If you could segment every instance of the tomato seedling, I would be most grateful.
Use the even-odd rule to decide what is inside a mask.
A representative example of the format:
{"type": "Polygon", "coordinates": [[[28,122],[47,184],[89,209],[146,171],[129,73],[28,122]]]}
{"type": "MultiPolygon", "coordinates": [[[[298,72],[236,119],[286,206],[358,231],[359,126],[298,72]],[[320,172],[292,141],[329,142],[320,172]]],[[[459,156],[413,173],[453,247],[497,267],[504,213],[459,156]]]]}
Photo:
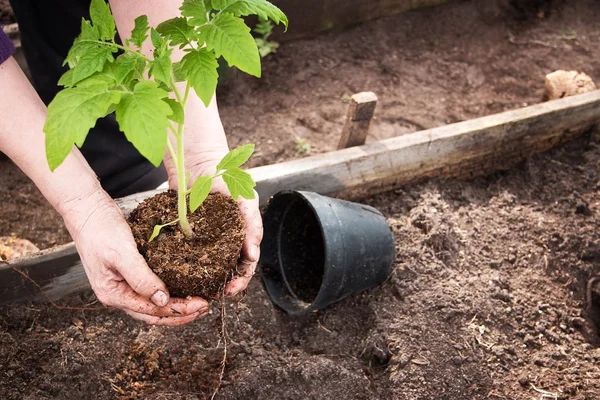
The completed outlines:
{"type": "Polygon", "coordinates": [[[115,112],[120,129],[141,154],[158,168],[167,149],[176,163],[178,180],[178,219],[155,227],[151,240],[159,233],[161,228],[178,222],[187,238],[192,236],[192,230],[188,222],[186,196],[190,198],[190,211],[194,212],[210,193],[213,180],[222,177],[232,197],[254,198],[254,181],[248,173],[240,169],[253,153],[254,145],[250,144],[234,149],[218,164],[215,174],[197,178],[188,191],[190,176],[185,170],[184,153],[184,134],[185,108],[192,88],[206,106],[210,103],[217,87],[218,75],[218,58],[223,57],[229,65],[260,78],[261,68],[259,51],[249,28],[241,17],[251,15],[281,23],[287,28],[287,18],[281,10],[265,0],[185,0],[180,8],[181,16],[164,21],[155,28],[151,28],[145,15],[136,18],[131,37],[121,45],[115,40],[116,26],[109,5],[103,0],[92,0],[90,8],[91,21],[82,19],[81,34],[76,38],[65,60],[70,69],[60,78],[59,85],[64,87],[50,104],[45,125],[47,159],[51,170],[56,169],[68,155],[74,144],[81,148],[88,133],[98,119],[115,112]],[[142,46],[149,36],[154,48],[152,58],[142,54],[142,46]],[[186,55],[175,63],[171,58],[174,48],[184,49],[186,55]],[[177,144],[175,149],[168,138],[168,130],[174,135],[177,144]],[[186,82],[184,91],[178,89],[176,82],[186,82]]]}

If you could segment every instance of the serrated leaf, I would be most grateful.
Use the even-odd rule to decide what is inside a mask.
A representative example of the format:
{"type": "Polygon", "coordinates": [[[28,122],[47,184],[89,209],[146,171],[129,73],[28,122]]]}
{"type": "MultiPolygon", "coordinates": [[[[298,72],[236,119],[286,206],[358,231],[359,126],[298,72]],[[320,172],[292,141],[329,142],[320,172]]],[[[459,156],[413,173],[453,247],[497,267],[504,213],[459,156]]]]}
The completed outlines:
{"type": "Polygon", "coordinates": [[[74,70],[70,69],[64,73],[59,80],[57,84],[60,86],[67,87],[71,87],[74,85],[73,82],[73,71],[74,70]]]}
{"type": "Polygon", "coordinates": [[[90,15],[93,25],[98,28],[99,33],[102,40],[106,40],[113,41],[116,31],[115,22],[108,4],[103,0],[92,0],[90,7],[90,15]]]}
{"type": "Polygon", "coordinates": [[[169,98],[166,98],[162,100],[164,101],[172,108],[170,109],[174,112],[169,116],[169,119],[179,124],[184,124],[184,112],[183,108],[180,103],[173,99],[169,98]]]}
{"type": "Polygon", "coordinates": [[[66,58],[64,64],[68,64],[73,71],[68,77],[70,86],[73,86],[82,80],[90,76],[96,72],[102,71],[107,61],[111,62],[114,60],[112,53],[116,51],[110,44],[102,44],[100,41],[100,35],[97,28],[91,25],[89,21],[82,20],[81,33],[75,41],[66,58]]]}
{"type": "Polygon", "coordinates": [[[204,202],[210,192],[212,186],[213,176],[201,176],[195,181],[190,193],[190,211],[195,212],[200,205],[204,202]]]}
{"type": "Polygon", "coordinates": [[[206,8],[206,2],[203,0],[185,0],[180,8],[182,16],[190,18],[187,23],[192,26],[200,26],[208,22],[207,13],[211,10],[206,8]]]}
{"type": "Polygon", "coordinates": [[[65,89],[58,93],[48,108],[48,116],[43,129],[46,135],[46,150],[48,163],[51,170],[56,169],[64,160],[71,150],[74,143],[81,147],[89,131],[95,124],[97,119],[105,116],[111,105],[119,102],[120,96],[119,92],[112,91],[105,85],[98,85],[82,88],[71,88],[65,89]]]}
{"type": "Polygon", "coordinates": [[[258,15],[260,18],[273,20],[276,24],[283,23],[287,30],[288,24],[288,20],[286,15],[276,6],[265,0],[212,0],[212,6],[224,13],[231,13],[236,16],[258,15]]]}
{"type": "Polygon", "coordinates": [[[167,131],[169,124],[168,116],[172,114],[171,107],[161,99],[167,97],[167,92],[158,88],[156,83],[151,81],[143,81],[136,84],[132,93],[123,94],[121,100],[116,108],[116,118],[121,129],[125,134],[127,138],[138,150],[144,156],[153,164],[158,167],[164,155],[166,149],[167,131]]]}
{"type": "Polygon", "coordinates": [[[176,82],[180,82],[187,81],[187,75],[184,69],[183,68],[183,62],[179,61],[181,62],[176,62],[172,64],[173,74],[176,82]]]}
{"type": "Polygon", "coordinates": [[[260,78],[261,72],[260,56],[254,39],[250,33],[250,29],[241,18],[233,16],[232,14],[218,14],[215,18],[208,23],[200,32],[200,42],[206,42],[207,50],[214,50],[217,56],[223,56],[230,66],[234,65],[243,71],[260,78]]]}
{"type": "Polygon", "coordinates": [[[233,199],[237,200],[240,196],[246,199],[254,199],[255,195],[254,190],[253,190],[256,185],[250,174],[238,168],[229,168],[223,175],[223,179],[233,199]]]}
{"type": "Polygon", "coordinates": [[[145,60],[138,56],[129,53],[125,53],[116,58],[113,68],[114,75],[117,85],[121,85],[123,82],[128,83],[133,77],[133,73],[140,65],[141,62],[145,67],[145,60]]]}
{"type": "Polygon", "coordinates": [[[180,49],[191,42],[194,35],[194,30],[192,26],[188,25],[186,18],[178,17],[166,21],[157,26],[157,30],[161,35],[169,40],[171,46],[176,46],[180,45],[180,49]]]}
{"type": "Polygon", "coordinates": [[[98,72],[83,80],[77,83],[76,87],[80,87],[84,88],[87,87],[100,85],[104,85],[110,88],[114,87],[116,83],[114,76],[112,75],[112,71],[107,71],[106,67],[102,72],[98,72]]]}
{"type": "Polygon", "coordinates": [[[135,19],[135,25],[131,35],[131,42],[136,46],[141,49],[143,44],[148,37],[148,31],[149,27],[147,15],[141,15],[135,19]]]}
{"type": "Polygon", "coordinates": [[[149,75],[154,77],[158,82],[164,82],[168,87],[171,79],[171,60],[168,54],[161,56],[155,57],[154,61],[151,62],[150,65],[149,75]]]}
{"type": "Polygon", "coordinates": [[[163,44],[164,40],[160,34],[153,28],[152,27],[150,32],[151,40],[151,41],[153,45],[156,50],[160,50],[163,44]]]}
{"type": "Polygon", "coordinates": [[[217,86],[218,80],[218,72],[217,74],[218,63],[213,52],[206,51],[205,49],[191,51],[182,58],[182,70],[185,77],[184,80],[188,80],[198,96],[208,108],[217,86]]]}
{"type": "Polygon", "coordinates": [[[250,158],[253,153],[255,148],[255,144],[247,144],[236,148],[228,153],[219,163],[216,168],[217,171],[226,170],[232,168],[240,167],[242,165],[250,158]]]}
{"type": "Polygon", "coordinates": [[[104,68],[106,62],[110,62],[114,61],[114,57],[112,55],[112,50],[110,47],[86,42],[79,42],[76,46],[81,48],[81,54],[77,59],[76,63],[73,69],[72,82],[75,84],[97,72],[101,72],[104,68]]]}

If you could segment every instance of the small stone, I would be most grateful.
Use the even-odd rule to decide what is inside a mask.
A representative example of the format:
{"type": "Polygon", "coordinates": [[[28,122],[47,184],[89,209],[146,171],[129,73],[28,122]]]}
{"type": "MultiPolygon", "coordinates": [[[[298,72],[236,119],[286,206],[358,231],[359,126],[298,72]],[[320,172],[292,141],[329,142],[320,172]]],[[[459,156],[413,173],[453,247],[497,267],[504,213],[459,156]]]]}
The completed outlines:
{"type": "Polygon", "coordinates": [[[596,85],[587,74],[576,71],[570,71],[558,70],[545,76],[545,97],[549,100],[553,100],[588,92],[596,90],[596,85]]]}
{"type": "Polygon", "coordinates": [[[550,342],[558,344],[561,342],[560,336],[556,333],[552,331],[546,331],[545,334],[546,337],[550,342]]]}
{"type": "Polygon", "coordinates": [[[530,379],[526,377],[521,377],[518,382],[519,382],[520,385],[525,387],[530,385],[530,379]]]}
{"type": "Polygon", "coordinates": [[[40,251],[38,247],[28,240],[19,238],[12,236],[4,236],[0,238],[0,260],[8,261],[12,261],[21,257],[36,253],[40,251]]]}
{"type": "Polygon", "coordinates": [[[534,364],[537,366],[543,367],[545,365],[545,361],[544,360],[540,358],[537,358],[534,360],[534,364]]]}

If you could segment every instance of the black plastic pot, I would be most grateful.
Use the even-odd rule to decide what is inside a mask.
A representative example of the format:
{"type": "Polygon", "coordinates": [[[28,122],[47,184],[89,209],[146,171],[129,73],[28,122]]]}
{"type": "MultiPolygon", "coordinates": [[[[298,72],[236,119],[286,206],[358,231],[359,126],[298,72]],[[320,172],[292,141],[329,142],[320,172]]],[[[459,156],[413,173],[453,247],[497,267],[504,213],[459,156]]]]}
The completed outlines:
{"type": "Polygon", "coordinates": [[[394,237],[383,215],[372,207],[326,197],[312,192],[292,191],[278,192],[271,200],[263,216],[264,226],[264,237],[261,247],[261,268],[263,283],[273,303],[291,315],[302,315],[325,307],[347,296],[380,285],[389,275],[395,255],[395,244],[394,237]]]}

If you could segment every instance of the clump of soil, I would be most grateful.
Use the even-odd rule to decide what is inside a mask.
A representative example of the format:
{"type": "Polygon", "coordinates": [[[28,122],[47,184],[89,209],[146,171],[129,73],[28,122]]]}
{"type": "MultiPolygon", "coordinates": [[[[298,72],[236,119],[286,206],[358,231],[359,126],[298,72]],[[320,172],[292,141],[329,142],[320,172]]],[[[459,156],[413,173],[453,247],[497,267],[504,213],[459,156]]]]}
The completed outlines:
{"type": "Polygon", "coordinates": [[[177,224],[162,228],[160,235],[151,242],[148,242],[156,225],[161,225],[177,219],[177,193],[171,190],[143,201],[130,215],[128,219],[138,248],[152,270],[164,281],[172,296],[178,297],[199,296],[206,298],[215,298],[221,293],[225,285],[234,275],[245,236],[244,224],[236,202],[230,197],[220,194],[211,194],[201,206],[192,214],[188,214],[189,223],[195,235],[190,239],[186,238],[177,224]]]}

